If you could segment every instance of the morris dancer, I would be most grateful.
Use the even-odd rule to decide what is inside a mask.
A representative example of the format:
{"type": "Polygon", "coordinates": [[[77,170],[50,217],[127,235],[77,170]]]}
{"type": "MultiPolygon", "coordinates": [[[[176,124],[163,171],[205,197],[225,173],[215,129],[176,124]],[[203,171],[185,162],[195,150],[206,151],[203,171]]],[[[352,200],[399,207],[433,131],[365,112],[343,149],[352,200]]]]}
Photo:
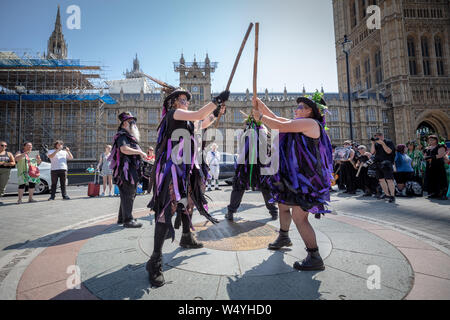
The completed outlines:
{"type": "Polygon", "coordinates": [[[265,124],[271,129],[280,130],[279,151],[279,171],[268,179],[274,200],[278,203],[280,212],[280,233],[278,239],[273,243],[269,245],[269,249],[279,249],[284,246],[292,246],[288,233],[292,218],[306,246],[307,256],[302,262],[295,262],[294,268],[300,270],[321,270],[325,268],[318,249],[315,233],[308,220],[309,213],[315,214],[316,218],[320,218],[321,214],[329,212],[324,207],[330,199],[329,192],[333,169],[332,156],[332,147],[329,138],[324,129],[325,122],[323,112],[326,107],[315,102],[321,100],[320,94],[316,93],[313,101],[305,96],[297,99],[298,106],[295,112],[296,118],[292,120],[278,117],[259,99],[253,99],[254,108],[253,113],[254,118],[265,124]]]}
{"type": "Polygon", "coordinates": [[[117,223],[122,225],[126,228],[140,228],[143,224],[136,222],[132,215],[133,206],[136,195],[137,185],[140,179],[140,171],[141,157],[146,158],[146,153],[142,151],[139,145],[140,135],[138,128],[136,124],[137,119],[129,112],[124,112],[119,115],[120,125],[117,133],[114,137],[113,147],[107,161],[110,161],[110,168],[113,173],[113,181],[118,187],[120,191],[120,206],[117,223]]]}
{"type": "Polygon", "coordinates": [[[181,219],[183,226],[183,233],[180,244],[183,248],[196,248],[203,247],[195,239],[190,231],[192,214],[194,205],[200,213],[213,223],[219,222],[208,213],[207,201],[204,195],[206,178],[208,177],[208,169],[206,163],[198,164],[197,143],[194,134],[194,121],[203,121],[200,123],[196,123],[198,128],[208,128],[220,114],[225,113],[225,106],[221,105],[228,100],[229,91],[223,92],[198,111],[188,111],[189,101],[192,95],[187,91],[180,88],[175,90],[165,98],[163,106],[162,119],[158,128],[158,136],[155,162],[150,181],[153,189],[153,196],[148,207],[155,211],[155,220],[154,251],[146,266],[148,272],[151,285],[159,287],[163,286],[165,282],[162,271],[162,249],[165,239],[170,238],[174,239],[174,228],[172,224],[172,217],[177,211],[177,218],[175,222],[175,228],[179,227],[181,219]],[[172,135],[176,129],[182,129],[180,134],[188,135],[191,141],[186,141],[181,137],[172,135]],[[190,145],[190,155],[184,155],[186,147],[190,145]],[[185,156],[189,157],[189,164],[182,160],[185,156]],[[172,154],[176,155],[176,159],[172,159],[172,154]]]}
{"type": "Polygon", "coordinates": [[[261,175],[261,164],[259,160],[259,138],[260,140],[259,130],[264,128],[260,124],[256,123],[250,116],[246,123],[246,127],[241,137],[240,146],[245,149],[239,155],[238,162],[233,179],[232,190],[230,198],[230,203],[227,208],[228,211],[224,218],[230,221],[234,221],[234,215],[237,211],[240,205],[246,190],[259,190],[262,194],[267,208],[273,220],[277,220],[278,216],[278,209],[276,205],[270,202],[271,197],[269,185],[263,183],[261,175]],[[254,139],[250,139],[252,134],[255,134],[254,139]],[[249,141],[245,141],[247,135],[249,141]]]}

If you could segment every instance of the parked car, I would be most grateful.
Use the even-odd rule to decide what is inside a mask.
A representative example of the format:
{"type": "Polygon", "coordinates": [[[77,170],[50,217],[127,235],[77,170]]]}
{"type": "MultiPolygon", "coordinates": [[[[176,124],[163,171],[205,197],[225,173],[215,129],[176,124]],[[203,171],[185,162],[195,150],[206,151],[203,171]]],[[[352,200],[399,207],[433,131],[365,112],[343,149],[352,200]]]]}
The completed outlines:
{"type": "MultiPolygon", "coordinates": [[[[50,192],[51,182],[51,164],[47,162],[42,162],[38,167],[40,171],[40,183],[36,186],[35,190],[35,194],[41,194],[50,192]]],[[[5,193],[17,193],[18,189],[18,184],[17,169],[11,169],[10,177],[7,185],[6,186],[5,193]]],[[[68,181],[66,178],[66,185],[68,185],[68,181]]],[[[59,188],[59,179],[58,184],[57,188],[59,188]]]]}
{"type": "Polygon", "coordinates": [[[234,176],[235,170],[235,164],[237,160],[237,154],[221,153],[220,169],[219,178],[220,179],[224,179],[229,178],[234,176]]]}

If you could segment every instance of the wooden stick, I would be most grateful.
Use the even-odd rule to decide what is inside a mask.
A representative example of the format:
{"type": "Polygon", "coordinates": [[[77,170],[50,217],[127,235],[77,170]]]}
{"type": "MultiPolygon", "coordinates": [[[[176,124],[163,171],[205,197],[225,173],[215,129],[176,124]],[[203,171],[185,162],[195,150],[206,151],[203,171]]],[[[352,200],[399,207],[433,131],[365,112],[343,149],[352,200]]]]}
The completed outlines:
{"type": "MultiPolygon", "coordinates": [[[[256,98],[257,98],[257,72],[258,52],[258,48],[259,28],[259,24],[258,21],[255,25],[255,44],[254,61],[253,80],[253,97],[256,98]]],[[[257,110],[257,105],[256,108],[257,110]]]]}
{"type": "Polygon", "coordinates": [[[148,78],[153,81],[159,85],[164,87],[167,88],[174,90],[175,90],[175,87],[172,86],[164,82],[150,76],[144,73],[140,73],[144,76],[148,78]]]}
{"type": "Polygon", "coordinates": [[[230,76],[226,87],[226,90],[229,90],[236,70],[242,53],[248,38],[251,31],[253,27],[253,23],[250,23],[250,24],[245,35],[242,43],[238,53],[230,76]]]}
{"type": "MultiPolygon", "coordinates": [[[[226,90],[229,90],[234,76],[236,70],[241,56],[251,31],[253,27],[253,23],[250,23],[250,24],[245,35],[242,43],[235,60],[234,65],[227,84],[226,90]]],[[[220,113],[215,124],[215,128],[217,128],[219,124],[221,116],[220,113]]]]}

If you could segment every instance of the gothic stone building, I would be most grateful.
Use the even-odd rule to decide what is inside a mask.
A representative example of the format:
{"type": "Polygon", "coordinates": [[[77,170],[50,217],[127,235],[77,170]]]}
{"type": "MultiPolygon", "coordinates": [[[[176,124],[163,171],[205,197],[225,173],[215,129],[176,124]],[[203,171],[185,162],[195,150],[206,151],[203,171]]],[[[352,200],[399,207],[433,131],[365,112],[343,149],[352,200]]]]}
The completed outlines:
{"type": "MultiPolygon", "coordinates": [[[[363,142],[376,127],[382,127],[388,135],[398,144],[416,138],[418,131],[435,132],[445,139],[450,139],[450,79],[449,75],[450,65],[450,0],[436,0],[430,1],[414,0],[333,0],[336,54],[337,58],[339,92],[347,93],[346,59],[342,47],[345,34],[352,43],[349,56],[351,92],[355,105],[355,115],[357,120],[356,134],[363,142]],[[373,15],[366,10],[369,5],[378,5],[381,13],[381,29],[369,29],[366,22],[373,15]],[[367,97],[377,97],[368,100],[367,97]]],[[[341,126],[345,127],[347,123],[343,122],[341,126]]]]}

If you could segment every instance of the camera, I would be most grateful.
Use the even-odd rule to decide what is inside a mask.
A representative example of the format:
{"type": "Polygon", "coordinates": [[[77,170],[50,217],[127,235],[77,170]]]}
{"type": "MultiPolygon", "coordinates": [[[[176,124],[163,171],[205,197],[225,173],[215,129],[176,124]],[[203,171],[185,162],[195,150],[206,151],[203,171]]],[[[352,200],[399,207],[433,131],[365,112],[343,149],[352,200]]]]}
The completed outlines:
{"type": "Polygon", "coordinates": [[[374,142],[377,141],[381,140],[379,139],[381,138],[376,138],[372,137],[370,140],[374,142]]]}

